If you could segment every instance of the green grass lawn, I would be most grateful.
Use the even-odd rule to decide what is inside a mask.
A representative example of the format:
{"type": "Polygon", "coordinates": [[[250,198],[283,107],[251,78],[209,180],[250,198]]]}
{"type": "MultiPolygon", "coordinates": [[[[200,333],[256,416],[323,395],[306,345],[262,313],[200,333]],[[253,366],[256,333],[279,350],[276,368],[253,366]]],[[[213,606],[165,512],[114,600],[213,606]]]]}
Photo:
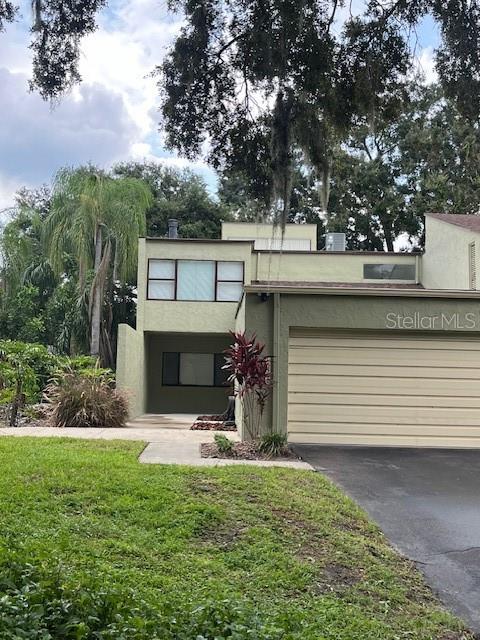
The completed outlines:
{"type": "Polygon", "coordinates": [[[138,464],[137,457],[143,447],[142,443],[2,437],[0,441],[0,561],[5,568],[14,556],[35,566],[62,567],[65,579],[75,585],[94,584],[146,603],[153,610],[194,612],[197,605],[218,601],[227,618],[237,605],[258,613],[258,618],[277,630],[270,635],[251,636],[241,632],[236,637],[332,640],[465,639],[460,622],[440,607],[413,566],[397,555],[363,512],[319,474],[283,469],[264,469],[247,466],[207,469],[138,464]]]}

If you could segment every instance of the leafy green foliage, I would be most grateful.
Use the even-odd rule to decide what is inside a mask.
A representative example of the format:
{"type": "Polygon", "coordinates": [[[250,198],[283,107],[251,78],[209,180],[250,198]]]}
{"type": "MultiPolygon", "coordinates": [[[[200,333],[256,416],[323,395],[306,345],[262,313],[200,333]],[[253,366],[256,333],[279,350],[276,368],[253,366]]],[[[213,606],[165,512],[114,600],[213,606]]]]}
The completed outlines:
{"type": "Polygon", "coordinates": [[[260,452],[270,457],[277,457],[285,453],[287,449],[287,437],[285,434],[275,433],[264,434],[261,439],[258,447],[260,452]]]}
{"type": "Polygon", "coordinates": [[[113,378],[111,370],[89,367],[83,367],[77,370],[65,368],[48,384],[45,390],[45,396],[52,405],[51,424],[56,427],[124,427],[128,416],[128,404],[125,396],[113,387],[113,378]]]}
{"type": "Polygon", "coordinates": [[[0,341],[0,404],[8,404],[8,418],[10,426],[16,426],[19,410],[23,408],[27,402],[36,400],[54,363],[54,359],[42,345],[8,341],[0,341]]]}
{"type": "Polygon", "coordinates": [[[32,5],[34,11],[32,28],[33,38],[30,48],[33,52],[33,76],[30,87],[35,87],[45,99],[56,99],[65,91],[80,81],[81,77],[78,70],[80,39],[96,30],[96,13],[106,4],[106,0],[71,0],[67,3],[61,0],[33,0],[32,5]]]}
{"type": "Polygon", "coordinates": [[[234,442],[226,436],[222,434],[215,434],[214,441],[220,453],[231,453],[234,448],[234,442]]]}
{"type": "Polygon", "coordinates": [[[370,3],[364,15],[347,17],[344,29],[338,32],[333,28],[339,3],[324,0],[274,1],[267,6],[255,0],[244,0],[240,2],[213,3],[201,9],[195,4],[178,0],[173,6],[184,10],[186,22],[171,51],[159,70],[163,95],[162,109],[168,145],[190,158],[200,155],[205,139],[212,141],[208,160],[215,167],[242,173],[258,192],[261,184],[263,196],[285,223],[287,219],[295,154],[299,152],[322,184],[321,197],[326,211],[332,150],[338,138],[342,138],[355,121],[370,120],[374,113],[392,119],[401,107],[406,74],[410,61],[407,41],[401,30],[402,23],[413,24],[417,18],[394,5],[391,12],[382,12],[376,4],[370,3]]]}
{"type": "Polygon", "coordinates": [[[13,21],[18,10],[18,7],[13,3],[8,0],[2,0],[0,3],[0,32],[4,30],[5,24],[13,21]]]}
{"type": "Polygon", "coordinates": [[[168,219],[173,218],[179,220],[179,236],[187,238],[219,238],[221,231],[221,222],[230,218],[227,207],[223,206],[212,198],[202,178],[188,170],[180,171],[163,166],[157,163],[148,163],[130,162],[116,165],[113,170],[114,175],[139,179],[145,182],[151,188],[154,198],[152,204],[146,212],[147,232],[148,236],[166,236],[168,229],[168,219]]]}
{"type": "Polygon", "coordinates": [[[37,566],[21,562],[17,559],[0,567],[0,639],[22,638],[26,640],[137,640],[178,640],[231,638],[259,640],[273,640],[282,638],[283,632],[263,623],[252,607],[241,601],[236,602],[228,600],[217,602],[208,601],[200,606],[161,610],[154,609],[141,599],[135,591],[102,586],[94,583],[75,587],[63,567],[52,569],[45,564],[37,566]]]}
{"type": "Polygon", "coordinates": [[[152,194],[147,184],[135,178],[125,177],[115,179],[91,166],[74,169],[63,169],[57,174],[54,186],[50,211],[45,221],[44,230],[50,262],[59,276],[64,273],[69,257],[76,262],[80,300],[86,299],[84,306],[88,309],[89,345],[91,354],[101,357],[103,362],[113,365],[115,346],[111,341],[111,316],[105,313],[105,296],[112,300],[115,284],[135,277],[139,236],[145,234],[145,211],[152,205],[152,194]]]}
{"type": "Polygon", "coordinates": [[[20,392],[25,394],[27,402],[38,400],[38,396],[52,374],[57,363],[57,358],[49,353],[43,345],[26,343],[18,341],[0,340],[0,375],[1,385],[0,402],[11,402],[16,394],[18,385],[22,388],[20,392]]]}

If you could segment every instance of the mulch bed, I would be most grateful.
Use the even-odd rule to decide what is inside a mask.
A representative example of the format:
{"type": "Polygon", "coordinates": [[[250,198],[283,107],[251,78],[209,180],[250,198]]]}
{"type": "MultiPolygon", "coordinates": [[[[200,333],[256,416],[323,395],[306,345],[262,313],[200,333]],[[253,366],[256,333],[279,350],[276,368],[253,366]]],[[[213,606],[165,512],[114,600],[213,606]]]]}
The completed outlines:
{"type": "Polygon", "coordinates": [[[219,451],[215,443],[201,443],[201,458],[208,458],[235,459],[248,460],[297,460],[298,456],[287,447],[284,454],[273,458],[266,455],[258,451],[257,444],[250,442],[240,442],[235,444],[231,453],[223,453],[219,451]]]}
{"type": "Polygon", "coordinates": [[[193,424],[190,428],[192,430],[196,430],[205,431],[209,430],[220,431],[236,431],[237,429],[235,423],[225,421],[222,415],[199,415],[193,424]]]}

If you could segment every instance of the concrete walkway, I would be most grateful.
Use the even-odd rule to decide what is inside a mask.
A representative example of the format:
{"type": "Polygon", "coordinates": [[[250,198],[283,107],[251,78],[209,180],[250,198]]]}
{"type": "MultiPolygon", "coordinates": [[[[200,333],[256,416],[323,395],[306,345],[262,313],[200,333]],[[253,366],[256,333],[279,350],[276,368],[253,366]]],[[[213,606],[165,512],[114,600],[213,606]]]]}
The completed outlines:
{"type": "MultiPolygon", "coordinates": [[[[87,439],[126,440],[147,442],[147,446],[139,457],[140,463],[155,464],[178,464],[205,467],[239,465],[243,464],[255,466],[270,467],[283,467],[297,469],[313,470],[313,466],[300,460],[278,461],[232,460],[224,459],[202,458],[200,454],[200,447],[201,443],[214,441],[215,431],[190,431],[189,427],[193,421],[185,416],[177,422],[172,418],[165,424],[159,424],[157,419],[149,420],[147,416],[143,416],[131,422],[124,428],[74,428],[32,427],[0,428],[0,436],[61,437],[87,439]]],[[[221,432],[232,440],[240,440],[236,432],[221,432]]]]}

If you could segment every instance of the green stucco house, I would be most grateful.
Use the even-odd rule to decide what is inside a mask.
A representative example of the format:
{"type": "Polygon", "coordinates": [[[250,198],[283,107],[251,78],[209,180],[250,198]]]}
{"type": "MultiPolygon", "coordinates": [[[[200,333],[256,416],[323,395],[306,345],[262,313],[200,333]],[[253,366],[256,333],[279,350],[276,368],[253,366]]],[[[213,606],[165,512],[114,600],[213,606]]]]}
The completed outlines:
{"type": "Polygon", "coordinates": [[[317,251],[316,225],[287,225],[284,233],[268,224],[224,223],[220,240],[190,240],[175,238],[143,238],[139,240],[137,328],[120,325],[118,348],[117,384],[130,394],[132,418],[145,413],[217,413],[227,408],[222,352],[230,343],[229,330],[254,331],[273,357],[274,389],[265,422],[287,435],[290,442],[370,445],[480,447],[480,298],[476,274],[479,264],[480,216],[433,214],[426,216],[426,248],[424,253],[351,252],[343,250],[341,233],[327,237],[327,250],[317,251]]]}

